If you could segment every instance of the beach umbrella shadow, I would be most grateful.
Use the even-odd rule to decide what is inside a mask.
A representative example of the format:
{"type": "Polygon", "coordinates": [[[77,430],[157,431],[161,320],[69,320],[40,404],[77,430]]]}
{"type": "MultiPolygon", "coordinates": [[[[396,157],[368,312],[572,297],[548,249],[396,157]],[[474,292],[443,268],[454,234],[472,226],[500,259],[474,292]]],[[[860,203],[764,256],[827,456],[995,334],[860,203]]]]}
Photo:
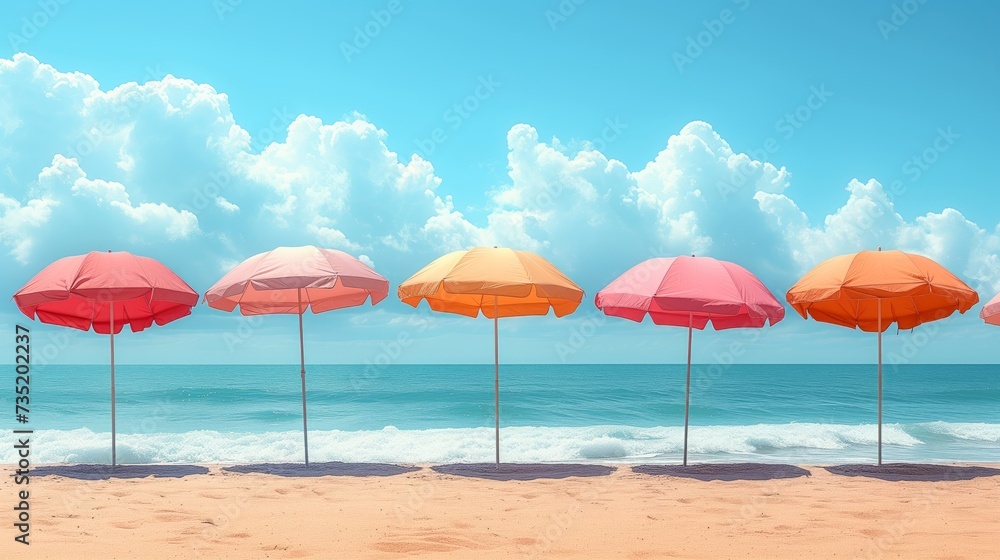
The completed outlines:
{"type": "Polygon", "coordinates": [[[703,481],[757,481],[794,478],[811,476],[810,471],[793,465],[781,464],[747,463],[735,463],[733,464],[701,464],[685,466],[679,465],[637,465],[632,467],[632,472],[640,474],[655,476],[666,476],[695,479],[703,481]]]}
{"type": "Polygon", "coordinates": [[[486,479],[501,481],[527,481],[541,479],[562,479],[572,477],[592,477],[607,476],[616,471],[615,467],[600,465],[574,464],[521,464],[505,463],[498,466],[494,463],[476,463],[472,464],[456,464],[433,466],[432,470],[439,473],[455,476],[486,479]]]}
{"type": "Polygon", "coordinates": [[[187,476],[209,474],[209,468],[195,465],[163,464],[114,466],[96,464],[79,464],[77,465],[63,465],[43,466],[32,469],[31,474],[36,477],[47,476],[56,476],[84,480],[132,479],[149,477],[160,478],[179,478],[187,476]]]}
{"type": "Polygon", "coordinates": [[[887,481],[919,481],[942,482],[971,480],[976,478],[1000,476],[1000,469],[981,466],[965,466],[934,464],[914,464],[892,463],[879,465],[867,464],[854,464],[830,466],[824,468],[831,473],[843,476],[874,478],[887,481]]]}
{"type": "Polygon", "coordinates": [[[287,477],[312,477],[331,476],[380,477],[400,475],[421,470],[421,467],[378,463],[360,463],[325,462],[321,463],[311,463],[307,466],[300,463],[272,463],[237,465],[222,468],[224,472],[245,474],[250,473],[266,474],[287,477]]]}

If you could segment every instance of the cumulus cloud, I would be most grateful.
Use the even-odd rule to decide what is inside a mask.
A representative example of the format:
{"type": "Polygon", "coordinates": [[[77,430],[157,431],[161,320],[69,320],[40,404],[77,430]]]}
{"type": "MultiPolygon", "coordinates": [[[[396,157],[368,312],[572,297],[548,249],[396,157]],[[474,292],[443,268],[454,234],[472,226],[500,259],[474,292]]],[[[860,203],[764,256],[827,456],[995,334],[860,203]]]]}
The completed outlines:
{"type": "Polygon", "coordinates": [[[844,204],[825,216],[807,216],[795,202],[795,186],[789,170],[752,157],[731,146],[708,123],[695,121],[671,136],[653,160],[633,169],[590,146],[543,139],[530,124],[515,124],[507,134],[507,179],[500,185],[485,185],[487,205],[472,212],[463,193],[437,175],[431,162],[418,155],[393,152],[389,133],[359,114],[331,123],[306,115],[284,117],[265,131],[250,132],[235,122],[227,96],[209,85],[171,76],[104,89],[91,76],[54,69],[23,53],[0,63],[0,149],[7,166],[0,178],[0,241],[14,261],[34,269],[63,254],[113,247],[138,250],[188,267],[198,285],[209,285],[228,265],[275,246],[311,243],[343,249],[380,264],[381,272],[397,282],[443,252],[478,245],[502,245],[536,251],[551,259],[592,293],[638,260],[654,256],[696,253],[736,261],[755,271],[778,293],[822,258],[881,245],[927,254],[989,292],[1000,287],[1000,235],[995,224],[977,225],[952,208],[913,217],[901,216],[877,179],[850,181],[844,204]]]}
{"type": "Polygon", "coordinates": [[[53,207],[59,203],[51,198],[33,199],[23,206],[19,201],[0,193],[0,240],[5,246],[10,247],[10,254],[18,261],[23,264],[28,262],[34,240],[30,234],[48,222],[51,216],[53,207]]]}
{"type": "Polygon", "coordinates": [[[761,207],[786,233],[786,240],[800,269],[811,266],[821,259],[862,249],[895,248],[928,256],[960,275],[976,287],[992,292],[1000,288],[996,256],[1000,250],[1000,232],[983,228],[967,219],[957,209],[947,208],[938,213],[931,212],[908,221],[896,211],[893,202],[881,183],[873,178],[863,183],[855,179],[846,188],[849,194],[846,203],[835,212],[825,217],[821,225],[810,225],[808,219],[789,197],[775,194],[759,195],[761,207]]]}
{"type": "Polygon", "coordinates": [[[214,198],[215,204],[223,211],[228,214],[233,214],[239,212],[240,209],[238,205],[234,204],[226,199],[226,197],[218,196],[214,198]]]}

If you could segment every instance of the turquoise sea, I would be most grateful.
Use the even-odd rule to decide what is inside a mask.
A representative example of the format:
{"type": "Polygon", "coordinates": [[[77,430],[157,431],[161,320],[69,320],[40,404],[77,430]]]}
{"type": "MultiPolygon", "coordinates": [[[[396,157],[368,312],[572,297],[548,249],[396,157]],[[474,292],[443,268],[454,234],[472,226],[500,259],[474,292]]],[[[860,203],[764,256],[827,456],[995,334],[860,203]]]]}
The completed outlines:
{"type": "MultiPolygon", "coordinates": [[[[869,365],[735,365],[727,367],[695,366],[693,371],[690,444],[692,461],[745,461],[807,463],[870,462],[876,458],[876,369],[869,365]]],[[[297,365],[224,366],[214,365],[168,366],[121,365],[117,369],[118,451],[120,463],[225,463],[299,461],[302,457],[300,386],[297,365]]],[[[478,462],[493,459],[493,365],[313,365],[308,368],[310,457],[313,461],[478,462]]],[[[684,365],[501,365],[501,453],[504,461],[679,462],[682,447],[684,365]]],[[[1000,462],[1000,365],[905,365],[885,368],[885,461],[927,461],[1000,462]]],[[[110,462],[109,368],[105,365],[47,366],[32,370],[30,428],[35,429],[34,462],[110,462]]],[[[13,430],[13,390],[0,394],[5,426],[13,430]]],[[[0,450],[0,462],[14,462],[13,449],[0,450]]]]}

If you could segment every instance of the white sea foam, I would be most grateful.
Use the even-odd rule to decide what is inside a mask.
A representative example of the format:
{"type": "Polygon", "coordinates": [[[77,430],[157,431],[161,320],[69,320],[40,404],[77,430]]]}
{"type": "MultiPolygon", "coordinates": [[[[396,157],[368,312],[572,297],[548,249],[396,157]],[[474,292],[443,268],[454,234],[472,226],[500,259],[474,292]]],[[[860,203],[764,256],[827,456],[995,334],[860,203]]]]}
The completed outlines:
{"type": "MultiPolygon", "coordinates": [[[[584,427],[506,427],[501,431],[501,457],[507,462],[583,461],[630,462],[675,461],[683,448],[683,428],[677,427],[588,426],[584,427]]],[[[740,426],[692,426],[689,441],[691,454],[718,461],[798,457],[868,457],[877,438],[876,425],[850,425],[793,423],[740,426]]],[[[316,461],[429,463],[492,461],[494,452],[493,428],[475,428],[400,430],[390,426],[380,430],[360,431],[310,431],[310,458],[316,461]]],[[[195,431],[183,433],[119,434],[117,444],[120,463],[242,463],[300,461],[302,456],[302,433],[297,431],[257,433],[223,433],[212,431],[195,431]]],[[[110,462],[110,434],[80,429],[72,430],[40,430],[33,435],[32,458],[34,463],[75,463],[110,462]]],[[[953,442],[967,440],[1000,442],[1000,424],[954,424],[937,422],[909,427],[893,424],[883,425],[883,444],[896,450],[917,449],[924,443],[909,431],[932,433],[953,442]]],[[[0,462],[11,464],[17,459],[12,448],[0,451],[0,462]]]]}
{"type": "Polygon", "coordinates": [[[1000,424],[976,423],[959,423],[933,422],[922,425],[927,429],[933,433],[960,440],[982,442],[1000,443],[1000,424]]]}

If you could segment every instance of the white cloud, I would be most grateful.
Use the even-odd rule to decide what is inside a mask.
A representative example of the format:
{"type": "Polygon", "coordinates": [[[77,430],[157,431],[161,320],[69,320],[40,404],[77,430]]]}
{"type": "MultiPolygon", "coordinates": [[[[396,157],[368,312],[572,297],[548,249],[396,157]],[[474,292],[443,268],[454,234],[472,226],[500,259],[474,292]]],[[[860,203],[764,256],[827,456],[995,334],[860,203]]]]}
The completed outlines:
{"type": "Polygon", "coordinates": [[[364,262],[379,261],[384,273],[396,282],[445,251],[477,245],[502,245],[540,252],[556,262],[591,293],[635,262],[656,255],[697,253],[740,262],[760,275],[778,293],[823,257],[882,245],[928,254],[985,290],[1000,289],[1000,235],[995,224],[975,225],[954,208],[909,218],[899,214],[878,180],[849,182],[845,204],[826,216],[807,216],[795,202],[796,190],[789,171],[735,150],[707,123],[694,121],[672,136],[653,160],[633,169],[586,144],[575,150],[555,138],[544,141],[530,124],[515,124],[507,134],[508,179],[502,185],[488,185],[487,207],[470,211],[461,192],[451,192],[428,159],[392,151],[389,133],[357,114],[329,124],[311,116],[289,117],[287,129],[250,133],[234,121],[227,96],[208,85],[170,76],[142,84],[128,83],[106,90],[85,74],[60,72],[24,54],[11,60],[0,60],[0,149],[7,156],[5,173],[0,175],[0,241],[18,262],[36,268],[61,255],[108,247],[137,247],[185,263],[196,253],[211,266],[190,266],[198,284],[210,285],[225,266],[278,245],[316,243],[363,254],[364,262]],[[255,150],[255,140],[283,136],[283,140],[255,150]]]}
{"type": "Polygon", "coordinates": [[[974,286],[992,293],[1000,288],[1000,270],[997,266],[997,255],[1000,250],[1000,232],[987,230],[968,220],[957,209],[947,208],[939,213],[929,213],[909,221],[896,212],[894,204],[879,182],[873,179],[864,183],[853,179],[846,188],[849,193],[848,201],[834,213],[825,217],[822,226],[811,226],[808,220],[791,199],[783,195],[760,196],[761,207],[786,233],[786,241],[794,255],[800,271],[828,257],[864,249],[895,248],[928,256],[964,278],[974,286]]]}
{"type": "Polygon", "coordinates": [[[334,228],[323,226],[318,226],[310,223],[307,227],[308,231],[314,235],[319,241],[321,245],[343,250],[348,251],[357,251],[360,246],[348,240],[345,234],[341,231],[334,228]]]}
{"type": "Polygon", "coordinates": [[[197,217],[192,212],[185,210],[178,210],[166,204],[144,202],[134,206],[124,185],[120,183],[98,179],[89,179],[76,160],[57,155],[50,167],[43,169],[39,176],[39,184],[45,183],[55,194],[61,190],[60,179],[71,185],[69,190],[73,195],[92,199],[98,207],[110,207],[118,209],[121,213],[131,220],[131,225],[146,226],[149,231],[164,234],[167,240],[185,239],[199,232],[197,217]]]}
{"type": "Polygon", "coordinates": [[[22,264],[28,262],[33,242],[32,234],[49,221],[54,207],[59,203],[52,198],[32,199],[25,205],[0,193],[0,243],[11,248],[10,252],[12,256],[22,264]]]}
{"type": "Polygon", "coordinates": [[[240,209],[238,205],[234,204],[226,199],[226,197],[218,196],[214,198],[215,204],[227,214],[233,214],[238,213],[240,209]]]}
{"type": "Polygon", "coordinates": [[[179,211],[163,203],[142,203],[137,206],[133,206],[126,202],[112,202],[112,205],[120,209],[127,216],[137,223],[152,226],[157,230],[162,231],[169,241],[185,239],[199,232],[196,215],[186,210],[179,211]]]}

